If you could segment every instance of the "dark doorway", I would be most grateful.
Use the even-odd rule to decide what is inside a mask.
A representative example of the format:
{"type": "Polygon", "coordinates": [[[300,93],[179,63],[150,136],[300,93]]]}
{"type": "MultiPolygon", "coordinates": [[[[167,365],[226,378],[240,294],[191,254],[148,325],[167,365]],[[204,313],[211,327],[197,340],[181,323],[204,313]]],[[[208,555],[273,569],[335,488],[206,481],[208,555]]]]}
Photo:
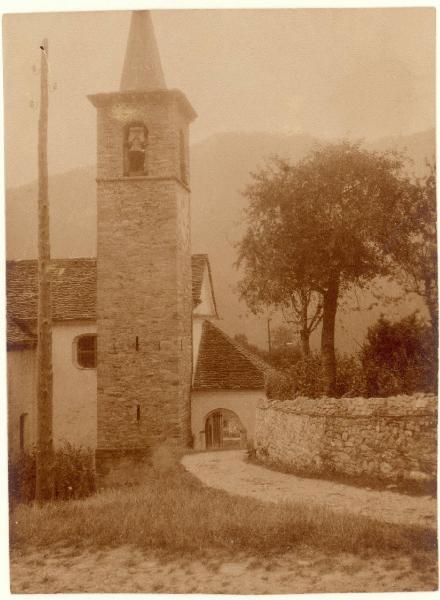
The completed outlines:
{"type": "Polygon", "coordinates": [[[235,448],[242,448],[246,438],[246,433],[241,424],[240,420],[234,412],[224,409],[220,409],[208,415],[205,422],[205,437],[206,449],[235,448]]]}

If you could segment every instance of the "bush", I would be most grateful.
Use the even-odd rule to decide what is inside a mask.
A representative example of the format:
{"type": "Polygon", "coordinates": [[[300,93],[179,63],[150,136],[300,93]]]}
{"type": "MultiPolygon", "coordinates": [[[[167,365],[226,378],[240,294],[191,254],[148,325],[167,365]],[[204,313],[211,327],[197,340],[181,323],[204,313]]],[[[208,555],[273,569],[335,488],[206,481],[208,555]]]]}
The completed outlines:
{"type": "MultiPolygon", "coordinates": [[[[57,448],[54,453],[54,459],[52,467],[53,485],[53,499],[62,500],[85,497],[95,492],[96,488],[93,450],[88,448],[78,447],[66,442],[62,447],[57,448]]],[[[9,496],[11,505],[32,502],[35,498],[36,476],[36,449],[32,448],[29,452],[22,452],[18,457],[9,460],[9,496]]]]}
{"type": "Polygon", "coordinates": [[[415,313],[394,323],[381,316],[377,323],[368,330],[367,337],[361,352],[361,359],[366,381],[366,391],[369,396],[386,396],[398,394],[410,394],[416,392],[437,392],[437,347],[430,328],[415,313]]]}
{"type": "Polygon", "coordinates": [[[8,477],[9,497],[11,506],[21,502],[27,503],[32,501],[35,497],[36,468],[35,453],[35,449],[29,453],[21,452],[14,460],[9,457],[8,464],[8,477]]]}
{"type": "MultiPolygon", "coordinates": [[[[310,356],[301,358],[291,365],[289,369],[269,375],[266,384],[266,393],[269,398],[284,400],[300,396],[315,398],[325,396],[325,383],[323,377],[319,353],[311,353],[310,356]]],[[[360,363],[357,357],[345,355],[337,355],[337,367],[336,396],[354,397],[363,395],[365,391],[365,381],[360,363]]]]}
{"type": "Polygon", "coordinates": [[[285,400],[293,397],[295,393],[295,384],[289,372],[276,371],[272,371],[266,376],[265,387],[265,391],[268,398],[273,399],[285,400]]]}
{"type": "Polygon", "coordinates": [[[294,382],[295,396],[305,396],[313,398],[325,395],[325,386],[323,378],[320,357],[318,353],[311,353],[308,357],[304,357],[293,364],[289,372],[291,378],[294,382]]]}
{"type": "Polygon", "coordinates": [[[83,498],[92,494],[96,491],[95,470],[94,465],[94,453],[90,448],[77,447],[69,443],[65,443],[62,447],[58,448],[55,453],[54,470],[54,497],[57,499],[83,498]]]}
{"type": "MultiPolygon", "coordinates": [[[[382,397],[419,392],[437,392],[437,342],[432,333],[431,327],[427,325],[415,313],[393,323],[382,316],[377,323],[368,329],[366,340],[359,354],[353,356],[337,354],[336,397],[382,397]]],[[[314,398],[326,396],[319,353],[311,353],[309,357],[303,357],[292,363],[289,367],[268,377],[266,388],[267,397],[283,400],[301,396],[314,398]]]]}
{"type": "Polygon", "coordinates": [[[365,396],[366,390],[366,386],[365,375],[358,355],[348,355],[345,354],[337,356],[336,388],[338,397],[358,397],[365,396]]]}

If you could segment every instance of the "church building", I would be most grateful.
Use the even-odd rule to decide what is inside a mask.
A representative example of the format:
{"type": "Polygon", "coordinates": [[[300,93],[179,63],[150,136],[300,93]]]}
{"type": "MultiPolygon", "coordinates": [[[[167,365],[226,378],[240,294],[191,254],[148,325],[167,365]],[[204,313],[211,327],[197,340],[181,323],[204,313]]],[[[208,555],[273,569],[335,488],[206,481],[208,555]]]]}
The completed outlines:
{"type": "MultiPolygon", "coordinates": [[[[189,126],[197,115],[183,92],[167,88],[149,11],[135,11],[132,15],[120,90],[88,97],[97,110],[97,258],[52,259],[51,271],[53,318],[53,432],[55,445],[65,441],[95,449],[97,471],[105,481],[133,479],[148,459],[152,448],[164,444],[199,448],[220,447],[235,436],[242,446],[253,433],[256,403],[263,396],[264,376],[268,366],[232,340],[212,321],[218,319],[210,265],[207,255],[190,253],[190,201],[189,126]]],[[[36,443],[36,374],[37,260],[20,260],[7,263],[9,449],[12,455],[36,443]]]]}

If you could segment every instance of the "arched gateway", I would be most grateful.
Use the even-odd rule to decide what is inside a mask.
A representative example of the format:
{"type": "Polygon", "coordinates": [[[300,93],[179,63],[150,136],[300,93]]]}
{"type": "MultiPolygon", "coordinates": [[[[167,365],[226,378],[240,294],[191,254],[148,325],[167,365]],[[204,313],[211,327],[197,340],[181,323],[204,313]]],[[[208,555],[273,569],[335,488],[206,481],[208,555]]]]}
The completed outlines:
{"type": "Polygon", "coordinates": [[[210,413],[206,416],[205,423],[205,449],[230,448],[244,448],[246,445],[246,431],[236,413],[230,410],[221,408],[210,413]]]}
{"type": "Polygon", "coordinates": [[[191,401],[191,422],[194,448],[199,449],[232,448],[245,448],[247,441],[254,438],[256,406],[264,396],[264,376],[268,368],[267,364],[238,344],[211,322],[206,320],[203,324],[194,377],[191,401]]]}

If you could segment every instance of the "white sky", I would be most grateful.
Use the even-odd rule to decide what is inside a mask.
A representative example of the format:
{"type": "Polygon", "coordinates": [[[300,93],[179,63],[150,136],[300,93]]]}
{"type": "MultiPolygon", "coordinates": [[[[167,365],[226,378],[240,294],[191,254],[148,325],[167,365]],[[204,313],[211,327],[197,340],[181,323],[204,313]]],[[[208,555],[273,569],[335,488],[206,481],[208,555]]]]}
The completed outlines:
{"type": "MultiPolygon", "coordinates": [[[[153,19],[168,86],[182,89],[200,115],[192,127],[192,141],[198,141],[218,131],[262,131],[305,132],[321,137],[343,136],[372,138],[410,133],[433,127],[435,115],[435,10],[422,8],[381,9],[240,10],[165,10],[153,12],[153,19]]],[[[94,163],[96,150],[95,111],[86,98],[87,94],[118,89],[127,36],[130,12],[107,12],[8,15],[4,20],[6,159],[6,184],[12,186],[32,180],[37,174],[36,145],[38,110],[30,107],[30,102],[38,102],[38,72],[32,72],[33,65],[39,66],[39,44],[42,38],[48,37],[52,81],[57,87],[50,96],[49,161],[51,173],[94,163]]]]}

